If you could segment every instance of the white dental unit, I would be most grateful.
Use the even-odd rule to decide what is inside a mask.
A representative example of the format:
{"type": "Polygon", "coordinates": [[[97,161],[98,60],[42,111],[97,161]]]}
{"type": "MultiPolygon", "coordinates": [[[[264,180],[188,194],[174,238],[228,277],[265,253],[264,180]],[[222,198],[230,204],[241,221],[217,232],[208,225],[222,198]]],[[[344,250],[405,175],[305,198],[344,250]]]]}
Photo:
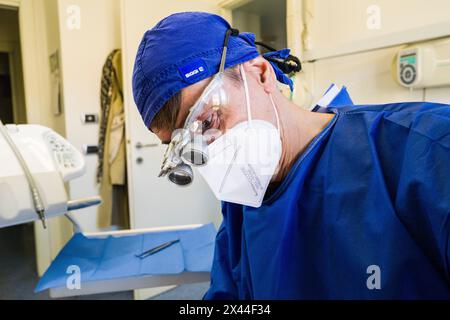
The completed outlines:
{"type": "Polygon", "coordinates": [[[68,200],[64,183],[84,174],[85,170],[84,158],[79,151],[66,140],[50,129],[37,125],[10,125],[4,126],[0,121],[0,228],[41,220],[45,224],[45,219],[67,214],[69,211],[99,204],[101,199],[97,197],[75,201],[68,200]]]}

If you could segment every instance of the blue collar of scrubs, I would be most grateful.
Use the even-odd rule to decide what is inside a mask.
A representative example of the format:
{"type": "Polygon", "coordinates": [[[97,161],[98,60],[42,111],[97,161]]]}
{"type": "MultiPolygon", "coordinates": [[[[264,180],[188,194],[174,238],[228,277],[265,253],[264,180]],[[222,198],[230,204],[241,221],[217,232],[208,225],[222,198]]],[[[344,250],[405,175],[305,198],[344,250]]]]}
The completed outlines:
{"type": "Polygon", "coordinates": [[[353,101],[348,93],[347,88],[344,86],[340,88],[336,85],[332,84],[327,90],[321,99],[317,102],[316,106],[312,110],[313,112],[330,113],[330,108],[337,108],[350,105],[354,105],[353,101]]]}
{"type": "Polygon", "coordinates": [[[299,167],[306,161],[312,152],[322,145],[326,138],[332,130],[339,117],[339,111],[342,107],[355,105],[354,104],[345,86],[340,88],[336,85],[332,84],[325,93],[312,110],[312,112],[327,113],[334,113],[335,115],[325,128],[310,144],[305,151],[294,164],[290,171],[275,192],[264,201],[262,205],[269,205],[281,196],[286,189],[297,172],[299,167]]]}
{"type": "Polygon", "coordinates": [[[310,144],[305,151],[294,164],[288,174],[281,183],[274,193],[263,202],[263,205],[269,205],[278,199],[284,192],[291,182],[294,176],[295,177],[298,170],[301,165],[308,161],[309,158],[312,153],[323,144],[326,138],[332,130],[339,117],[339,109],[335,108],[329,110],[327,113],[331,112],[335,113],[335,115],[322,132],[318,135],[315,138],[310,144]]]}

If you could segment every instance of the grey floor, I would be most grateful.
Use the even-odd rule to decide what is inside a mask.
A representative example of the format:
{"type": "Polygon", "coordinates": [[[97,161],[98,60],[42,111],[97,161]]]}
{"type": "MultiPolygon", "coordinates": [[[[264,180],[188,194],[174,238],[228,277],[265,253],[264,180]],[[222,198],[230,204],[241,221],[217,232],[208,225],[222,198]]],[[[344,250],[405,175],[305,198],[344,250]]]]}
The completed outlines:
{"type": "MultiPolygon", "coordinates": [[[[39,279],[36,272],[35,261],[34,234],[33,225],[29,224],[20,226],[0,229],[0,300],[47,300],[51,299],[47,292],[35,294],[34,289],[39,279]]],[[[209,283],[202,283],[200,284],[183,285],[153,298],[153,300],[200,300],[208,288],[209,283]]],[[[119,293],[88,296],[72,298],[78,300],[129,300],[133,299],[133,292],[121,292],[119,293]]]]}

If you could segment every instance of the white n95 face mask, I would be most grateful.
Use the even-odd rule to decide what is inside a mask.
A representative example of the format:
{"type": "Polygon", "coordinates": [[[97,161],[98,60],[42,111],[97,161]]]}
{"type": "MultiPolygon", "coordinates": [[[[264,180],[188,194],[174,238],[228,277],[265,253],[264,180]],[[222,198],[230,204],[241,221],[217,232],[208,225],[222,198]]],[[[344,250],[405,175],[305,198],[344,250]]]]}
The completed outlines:
{"type": "Polygon", "coordinates": [[[209,161],[205,166],[197,168],[199,172],[206,181],[218,200],[259,208],[262,203],[269,184],[278,167],[282,151],[282,145],[280,135],[280,125],[278,113],[271,95],[270,97],[277,121],[277,128],[268,121],[252,119],[248,89],[247,81],[244,69],[241,64],[240,69],[244,83],[248,120],[237,125],[229,130],[223,135],[208,146],[209,161]]]}

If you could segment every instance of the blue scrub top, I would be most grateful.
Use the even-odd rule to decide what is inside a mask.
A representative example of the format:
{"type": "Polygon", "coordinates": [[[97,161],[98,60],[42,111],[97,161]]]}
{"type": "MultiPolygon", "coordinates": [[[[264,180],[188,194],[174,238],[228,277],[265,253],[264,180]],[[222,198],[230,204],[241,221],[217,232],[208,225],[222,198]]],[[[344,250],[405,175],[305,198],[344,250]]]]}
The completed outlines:
{"type": "Polygon", "coordinates": [[[258,209],[223,202],[223,223],[217,236],[211,286],[204,299],[450,299],[450,278],[449,274],[450,250],[449,242],[450,220],[450,106],[431,103],[402,103],[383,105],[330,107],[327,111],[336,114],[332,122],[311,144],[307,150],[297,161],[279,188],[258,209]]]}

